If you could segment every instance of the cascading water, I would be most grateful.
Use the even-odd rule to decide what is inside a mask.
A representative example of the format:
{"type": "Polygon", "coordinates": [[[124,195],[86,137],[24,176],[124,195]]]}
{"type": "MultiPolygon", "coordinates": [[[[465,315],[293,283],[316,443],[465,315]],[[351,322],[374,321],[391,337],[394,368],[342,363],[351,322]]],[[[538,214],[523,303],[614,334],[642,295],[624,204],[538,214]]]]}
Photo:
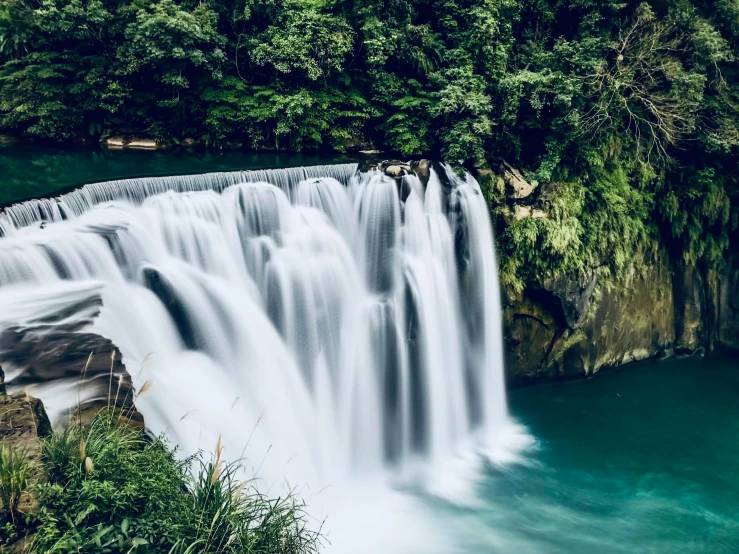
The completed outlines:
{"type": "Polygon", "coordinates": [[[425,187],[416,176],[405,176],[401,185],[377,171],[359,173],[355,164],[130,180],[89,185],[61,197],[17,204],[0,215],[0,330],[11,325],[33,325],[53,312],[72,311],[85,298],[101,299],[102,308],[91,329],[118,345],[137,387],[151,380],[151,389],[136,402],[153,432],[164,432],[187,453],[212,448],[220,434],[230,458],[246,457],[269,486],[277,478],[308,486],[315,496],[323,486],[368,481],[433,490],[447,477],[444,464],[466,453],[490,453],[509,427],[504,390],[498,281],[490,221],[480,189],[469,173],[462,179],[445,165],[432,172],[425,187]]]}

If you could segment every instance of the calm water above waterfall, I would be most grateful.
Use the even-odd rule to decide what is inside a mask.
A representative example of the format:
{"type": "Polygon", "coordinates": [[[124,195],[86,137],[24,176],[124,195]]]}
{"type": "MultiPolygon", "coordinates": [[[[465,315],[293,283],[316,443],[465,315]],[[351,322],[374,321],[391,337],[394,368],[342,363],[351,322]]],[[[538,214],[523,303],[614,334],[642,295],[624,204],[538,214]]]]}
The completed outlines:
{"type": "Polygon", "coordinates": [[[78,148],[70,148],[0,143],[0,205],[48,195],[81,184],[145,176],[193,174],[220,171],[276,168],[356,161],[357,159],[338,155],[330,157],[307,154],[283,153],[275,152],[245,153],[233,151],[154,151],[78,148]]]}
{"type": "MultiPolygon", "coordinates": [[[[739,375],[730,356],[636,364],[583,381],[542,385],[504,394],[497,276],[488,212],[474,180],[438,165],[427,185],[410,176],[400,185],[376,172],[358,174],[354,163],[320,167],[130,180],[94,185],[65,197],[17,206],[0,218],[0,330],[13,325],[65,324],[101,313],[87,327],[119,345],[137,386],[153,382],[138,404],[153,432],[165,432],[187,452],[212,448],[221,434],[229,457],[247,456],[253,469],[274,493],[286,481],[299,489],[319,522],[326,515],[333,552],[358,553],[686,553],[739,551],[739,419],[735,411],[739,375]]],[[[157,174],[274,166],[274,161],[228,155],[215,165],[150,153],[118,153],[103,162],[66,153],[60,162],[29,164],[33,190],[40,195],[72,184],[53,178],[59,167],[76,166],[77,182],[137,176],[151,168],[140,161],[158,159],[157,174]]],[[[78,399],[61,383],[36,391],[57,414],[78,399]]]]}

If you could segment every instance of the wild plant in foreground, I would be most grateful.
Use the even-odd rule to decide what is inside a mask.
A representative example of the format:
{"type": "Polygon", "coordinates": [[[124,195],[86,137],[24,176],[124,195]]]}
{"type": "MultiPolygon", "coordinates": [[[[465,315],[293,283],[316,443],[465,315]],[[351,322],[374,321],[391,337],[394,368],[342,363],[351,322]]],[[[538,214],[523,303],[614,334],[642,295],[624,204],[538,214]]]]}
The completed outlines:
{"type": "Polygon", "coordinates": [[[212,459],[206,462],[202,455],[180,461],[162,439],[149,440],[141,430],[127,426],[119,411],[109,409],[99,413],[90,425],[74,425],[44,441],[43,460],[50,480],[37,488],[42,506],[35,518],[34,553],[75,552],[98,553],[109,552],[179,554],[210,553],[237,554],[313,554],[319,550],[321,535],[309,528],[303,506],[292,494],[273,500],[257,493],[252,482],[239,483],[238,478],[242,472],[239,464],[223,462],[220,443],[212,459]]]}
{"type": "Polygon", "coordinates": [[[182,554],[189,552],[196,544],[198,553],[247,553],[310,554],[319,552],[321,541],[320,530],[314,531],[308,525],[304,506],[291,491],[283,497],[271,499],[257,492],[253,481],[239,481],[239,475],[243,473],[241,465],[237,462],[225,463],[221,458],[222,451],[219,440],[214,456],[209,462],[198,457],[199,469],[197,476],[193,478],[191,489],[197,521],[196,533],[191,542],[181,544],[182,549],[173,551],[182,554]]]}
{"type": "Polygon", "coordinates": [[[50,481],[55,483],[64,481],[66,477],[65,473],[72,463],[75,451],[79,444],[79,439],[78,427],[72,426],[59,433],[54,433],[42,443],[42,458],[47,472],[47,476],[50,481]]]}
{"type": "Polygon", "coordinates": [[[32,473],[31,463],[28,461],[26,452],[6,445],[0,445],[0,509],[7,511],[10,515],[12,520],[15,521],[15,517],[22,494],[26,491],[29,486],[32,473]]]}

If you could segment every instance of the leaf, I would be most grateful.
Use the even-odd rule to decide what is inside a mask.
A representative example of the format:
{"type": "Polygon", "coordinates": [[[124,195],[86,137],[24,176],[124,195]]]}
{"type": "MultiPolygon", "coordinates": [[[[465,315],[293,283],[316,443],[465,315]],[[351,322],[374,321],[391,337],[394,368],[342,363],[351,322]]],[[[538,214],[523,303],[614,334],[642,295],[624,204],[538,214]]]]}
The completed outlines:
{"type": "Polygon", "coordinates": [[[93,504],[89,504],[83,511],[78,514],[74,521],[74,526],[79,526],[86,517],[98,508],[93,504]]]}
{"type": "MultiPolygon", "coordinates": [[[[111,525],[107,527],[100,527],[99,531],[94,535],[93,540],[98,547],[102,547],[102,538],[111,531],[113,530],[113,526],[111,525]]],[[[108,544],[105,545],[108,546],[108,544]]]]}

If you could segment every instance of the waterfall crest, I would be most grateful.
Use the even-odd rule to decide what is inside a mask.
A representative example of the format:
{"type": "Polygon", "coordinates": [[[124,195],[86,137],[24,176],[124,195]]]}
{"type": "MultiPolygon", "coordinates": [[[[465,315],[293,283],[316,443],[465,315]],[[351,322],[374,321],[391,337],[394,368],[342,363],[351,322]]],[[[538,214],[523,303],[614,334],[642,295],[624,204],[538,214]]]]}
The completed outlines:
{"type": "Polygon", "coordinates": [[[355,164],[128,180],[89,185],[60,197],[19,203],[0,213],[0,303],[7,315],[0,323],[31,325],[49,313],[78,305],[81,296],[98,296],[103,305],[91,328],[117,344],[137,386],[151,380],[151,389],[136,402],[153,432],[164,432],[187,453],[212,448],[220,434],[231,458],[245,454],[256,473],[269,479],[288,478],[293,483],[333,484],[377,474],[402,483],[433,481],[432,469],[462,451],[487,451],[508,424],[504,386],[497,269],[487,205],[474,178],[438,164],[425,185],[415,176],[405,176],[402,185],[377,171],[359,173],[355,164]]]}
{"type": "Polygon", "coordinates": [[[41,224],[43,222],[55,222],[77,217],[99,204],[115,200],[124,200],[139,206],[148,197],[168,192],[190,192],[210,190],[219,192],[232,185],[247,182],[262,182],[272,184],[283,190],[288,197],[292,197],[295,186],[304,179],[324,177],[331,177],[346,185],[357,170],[357,164],[353,163],[322,166],[310,166],[290,168],[224,172],[190,175],[126,179],[89,184],[57,197],[36,199],[16,203],[0,211],[0,236],[8,235],[19,228],[41,224]]]}

